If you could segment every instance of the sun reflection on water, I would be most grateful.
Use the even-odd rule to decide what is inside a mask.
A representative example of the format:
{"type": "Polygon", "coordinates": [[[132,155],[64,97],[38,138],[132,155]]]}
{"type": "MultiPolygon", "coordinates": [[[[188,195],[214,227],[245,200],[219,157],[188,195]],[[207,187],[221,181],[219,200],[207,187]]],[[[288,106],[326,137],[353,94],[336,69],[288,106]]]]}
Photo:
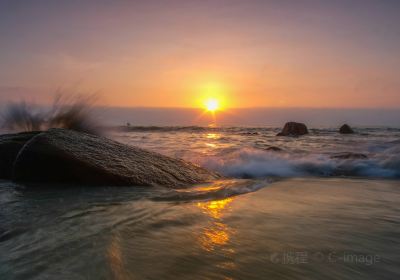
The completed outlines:
{"type": "Polygon", "coordinates": [[[208,139],[218,139],[222,136],[220,134],[216,133],[207,133],[205,137],[208,139]]]}
{"type": "Polygon", "coordinates": [[[112,273],[115,279],[119,280],[123,280],[128,279],[124,266],[123,256],[121,250],[120,240],[117,236],[113,236],[111,240],[110,244],[107,250],[107,257],[110,267],[112,273]]]}
{"type": "Polygon", "coordinates": [[[218,145],[215,143],[209,141],[212,140],[210,141],[215,140],[216,140],[220,139],[221,135],[216,133],[207,133],[207,135],[206,133],[204,137],[208,140],[205,143],[206,146],[210,148],[218,148],[218,145]]]}
{"type": "MultiPolygon", "coordinates": [[[[206,202],[198,202],[196,206],[203,210],[201,211],[212,219],[210,225],[203,230],[201,235],[198,240],[200,245],[204,250],[208,251],[212,251],[222,246],[226,245],[229,241],[233,232],[223,221],[222,218],[224,214],[227,210],[230,204],[233,200],[233,198],[227,198],[225,199],[206,202]]],[[[226,250],[231,253],[232,250],[226,250]]]]}
{"type": "Polygon", "coordinates": [[[214,148],[218,147],[217,146],[216,144],[210,143],[205,143],[207,147],[214,148]]]}
{"type": "Polygon", "coordinates": [[[201,243],[201,247],[207,251],[213,251],[216,247],[221,246],[227,244],[230,238],[229,228],[224,224],[222,223],[216,222],[214,223],[213,223],[211,227],[207,228],[204,229],[203,234],[199,239],[200,243],[201,243]]]}
{"type": "Polygon", "coordinates": [[[226,198],[226,199],[210,201],[206,202],[199,202],[198,201],[197,206],[202,209],[204,213],[215,219],[221,219],[223,212],[224,209],[229,206],[229,205],[233,200],[233,198],[226,198]]]}

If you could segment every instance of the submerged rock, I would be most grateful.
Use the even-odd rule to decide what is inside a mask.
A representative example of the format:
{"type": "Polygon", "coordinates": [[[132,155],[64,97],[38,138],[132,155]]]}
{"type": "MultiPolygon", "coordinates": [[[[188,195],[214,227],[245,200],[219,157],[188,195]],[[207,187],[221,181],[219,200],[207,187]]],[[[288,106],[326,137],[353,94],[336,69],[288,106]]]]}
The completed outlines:
{"type": "Polygon", "coordinates": [[[287,122],[281,132],[276,135],[279,136],[299,136],[303,135],[308,134],[308,130],[305,124],[301,123],[293,122],[287,122]]]}
{"type": "Polygon", "coordinates": [[[172,158],[153,152],[122,144],[106,138],[63,129],[51,129],[32,138],[21,150],[14,162],[13,179],[17,181],[34,182],[78,183],[96,185],[120,185],[153,186],[183,187],[192,184],[210,181],[220,178],[220,175],[182,160],[172,158]]]}
{"type": "Polygon", "coordinates": [[[13,164],[18,154],[21,149],[25,144],[29,140],[40,132],[24,132],[20,133],[0,135],[0,178],[5,179],[11,179],[12,175],[12,170],[13,164]]]}
{"type": "Polygon", "coordinates": [[[368,157],[367,155],[359,153],[343,152],[345,153],[338,153],[331,156],[332,159],[367,159],[368,157]]]}
{"type": "Polygon", "coordinates": [[[281,148],[275,146],[271,146],[265,149],[268,151],[280,152],[283,151],[281,148]]]}
{"type": "Polygon", "coordinates": [[[344,134],[353,134],[354,132],[351,127],[347,124],[345,124],[341,126],[339,130],[339,133],[344,134]]]}

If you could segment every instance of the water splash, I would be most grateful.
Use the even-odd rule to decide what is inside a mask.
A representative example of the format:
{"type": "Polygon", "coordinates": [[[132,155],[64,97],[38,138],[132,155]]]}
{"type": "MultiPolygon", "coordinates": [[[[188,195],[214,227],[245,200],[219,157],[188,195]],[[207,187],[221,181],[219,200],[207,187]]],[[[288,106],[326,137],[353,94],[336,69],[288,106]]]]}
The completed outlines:
{"type": "Polygon", "coordinates": [[[1,127],[6,130],[19,132],[22,131],[31,131],[46,130],[50,128],[63,128],[94,134],[100,134],[99,124],[95,120],[92,114],[93,105],[96,99],[96,95],[75,95],[68,97],[61,94],[57,94],[51,107],[46,109],[24,101],[17,103],[11,103],[7,105],[1,117],[2,118],[1,127]]]}

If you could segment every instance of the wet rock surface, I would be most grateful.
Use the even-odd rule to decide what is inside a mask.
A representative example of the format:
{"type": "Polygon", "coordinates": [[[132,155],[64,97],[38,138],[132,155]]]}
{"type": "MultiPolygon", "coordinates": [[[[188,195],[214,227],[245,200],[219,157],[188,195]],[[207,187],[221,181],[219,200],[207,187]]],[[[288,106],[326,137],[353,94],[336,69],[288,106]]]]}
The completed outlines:
{"type": "Polygon", "coordinates": [[[40,133],[41,132],[23,132],[21,133],[0,135],[0,178],[5,179],[11,179],[12,173],[13,164],[19,152],[22,148],[31,138],[40,133]]]}
{"type": "Polygon", "coordinates": [[[13,180],[23,182],[46,182],[69,183],[78,183],[94,185],[124,185],[147,186],[165,186],[173,188],[185,187],[191,184],[206,182],[220,178],[218,174],[214,173],[193,164],[135,147],[130,146],[105,138],[63,129],[51,129],[34,137],[26,143],[19,153],[14,163],[13,180]]]}
{"type": "Polygon", "coordinates": [[[287,123],[286,123],[283,129],[280,133],[277,134],[277,136],[299,136],[303,135],[308,134],[308,130],[306,125],[302,123],[294,122],[289,122],[287,123]]]}

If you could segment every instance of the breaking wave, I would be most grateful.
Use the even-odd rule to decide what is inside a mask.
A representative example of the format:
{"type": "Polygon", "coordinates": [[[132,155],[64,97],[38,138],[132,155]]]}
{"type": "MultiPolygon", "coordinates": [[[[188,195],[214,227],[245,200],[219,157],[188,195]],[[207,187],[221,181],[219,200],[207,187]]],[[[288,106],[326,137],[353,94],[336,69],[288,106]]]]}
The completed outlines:
{"type": "Polygon", "coordinates": [[[217,172],[227,177],[245,179],[262,179],[274,177],[332,177],[337,176],[400,179],[400,129],[384,127],[353,127],[357,133],[350,135],[341,135],[336,127],[326,128],[311,128],[309,135],[301,137],[275,137],[280,128],[267,127],[197,127],[125,127],[126,131],[119,131],[114,134],[115,139],[119,141],[190,161],[217,172]]]}
{"type": "Polygon", "coordinates": [[[152,200],[171,201],[185,201],[208,200],[223,199],[234,196],[252,192],[256,191],[270,184],[272,181],[267,179],[263,180],[250,180],[230,179],[225,180],[219,180],[211,183],[200,185],[186,189],[176,190],[167,189],[163,188],[151,198],[152,200]]]}
{"type": "Polygon", "coordinates": [[[277,177],[328,176],[370,177],[383,178],[400,178],[400,144],[394,147],[388,148],[380,153],[372,153],[367,156],[349,153],[344,153],[343,156],[335,156],[331,154],[295,153],[286,152],[264,151],[259,149],[245,148],[235,151],[227,155],[210,157],[203,160],[202,165],[210,169],[217,171],[224,175],[239,178],[254,178],[277,177]]]}

